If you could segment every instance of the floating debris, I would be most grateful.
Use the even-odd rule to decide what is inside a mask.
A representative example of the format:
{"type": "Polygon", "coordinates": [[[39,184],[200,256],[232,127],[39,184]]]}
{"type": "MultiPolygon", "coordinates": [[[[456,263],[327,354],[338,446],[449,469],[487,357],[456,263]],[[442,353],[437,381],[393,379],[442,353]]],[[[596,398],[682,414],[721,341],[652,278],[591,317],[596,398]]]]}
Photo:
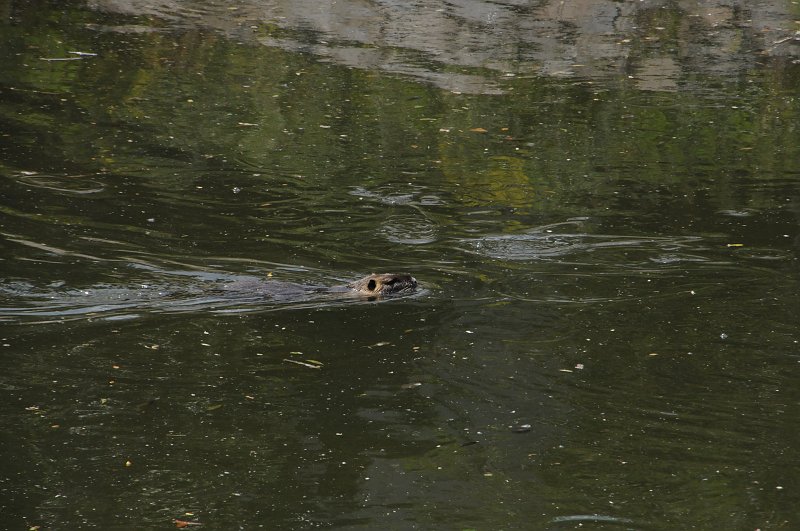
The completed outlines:
{"type": "Polygon", "coordinates": [[[292,363],[306,367],[312,369],[321,369],[322,365],[320,362],[313,360],[309,360],[306,362],[295,360],[287,359],[283,359],[284,362],[292,363]]]}

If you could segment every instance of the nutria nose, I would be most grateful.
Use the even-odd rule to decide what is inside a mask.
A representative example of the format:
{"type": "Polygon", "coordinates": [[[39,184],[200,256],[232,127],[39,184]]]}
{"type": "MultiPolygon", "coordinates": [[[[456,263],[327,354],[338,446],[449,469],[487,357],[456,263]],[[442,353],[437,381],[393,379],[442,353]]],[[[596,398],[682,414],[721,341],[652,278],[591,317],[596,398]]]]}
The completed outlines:
{"type": "Polygon", "coordinates": [[[374,273],[362,279],[351,283],[349,287],[363,293],[385,295],[402,292],[415,289],[418,285],[416,279],[412,276],[408,274],[383,273],[379,274],[374,273]]]}

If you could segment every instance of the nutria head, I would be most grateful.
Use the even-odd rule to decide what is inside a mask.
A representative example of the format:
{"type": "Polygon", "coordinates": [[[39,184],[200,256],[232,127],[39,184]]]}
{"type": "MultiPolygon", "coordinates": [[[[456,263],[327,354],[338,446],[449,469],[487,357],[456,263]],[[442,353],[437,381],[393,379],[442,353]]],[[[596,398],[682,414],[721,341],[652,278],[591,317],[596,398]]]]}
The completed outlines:
{"type": "Polygon", "coordinates": [[[417,282],[415,278],[408,274],[398,274],[388,273],[376,274],[374,273],[349,285],[350,288],[365,295],[378,296],[414,290],[417,286],[417,282]]]}

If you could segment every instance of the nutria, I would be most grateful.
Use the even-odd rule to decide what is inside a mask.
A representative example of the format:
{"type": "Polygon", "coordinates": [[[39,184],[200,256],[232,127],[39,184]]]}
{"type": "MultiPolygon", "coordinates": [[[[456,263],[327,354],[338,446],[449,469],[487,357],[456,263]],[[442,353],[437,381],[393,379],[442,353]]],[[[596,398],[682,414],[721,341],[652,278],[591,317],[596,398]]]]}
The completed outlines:
{"type": "Polygon", "coordinates": [[[417,281],[413,276],[406,274],[383,273],[379,274],[374,273],[348,284],[342,284],[335,286],[323,286],[311,284],[303,284],[272,279],[264,280],[254,277],[241,279],[223,284],[223,289],[228,293],[237,292],[254,294],[259,297],[274,300],[296,301],[309,300],[319,295],[330,294],[335,296],[351,294],[361,296],[365,296],[370,300],[374,300],[380,297],[413,291],[417,286],[417,281]]]}
{"type": "Polygon", "coordinates": [[[409,274],[403,273],[398,274],[392,273],[383,273],[379,274],[373,273],[348,285],[348,287],[362,294],[373,296],[377,296],[393,294],[414,290],[417,286],[417,282],[415,278],[409,274]]]}
{"type": "Polygon", "coordinates": [[[40,315],[43,319],[53,315],[69,316],[73,318],[95,316],[102,312],[113,312],[122,316],[136,316],[140,311],[153,310],[159,312],[195,311],[202,309],[221,311],[241,311],[248,308],[259,308],[263,305],[286,303],[307,303],[356,299],[372,301],[414,291],[418,285],[416,279],[408,274],[372,274],[348,284],[343,283],[336,286],[298,283],[254,276],[226,275],[182,285],[178,284],[142,285],[134,287],[101,285],[80,289],[31,292],[27,284],[16,292],[19,296],[24,293],[27,299],[20,299],[19,307],[0,308],[0,321],[12,316],[40,315]]]}

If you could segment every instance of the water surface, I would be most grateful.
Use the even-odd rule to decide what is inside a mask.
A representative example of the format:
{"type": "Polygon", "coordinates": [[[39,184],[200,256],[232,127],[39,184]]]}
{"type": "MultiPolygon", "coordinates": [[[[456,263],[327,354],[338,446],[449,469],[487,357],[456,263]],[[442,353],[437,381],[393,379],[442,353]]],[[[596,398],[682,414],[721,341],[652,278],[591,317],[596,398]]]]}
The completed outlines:
{"type": "Polygon", "coordinates": [[[0,504],[7,528],[172,528],[178,520],[216,529],[785,529],[798,527],[798,283],[800,168],[800,75],[794,3],[682,3],[370,2],[141,2],[1,3],[3,47],[0,51],[0,449],[0,504]],[[422,283],[418,293],[382,300],[321,296],[314,288],[342,285],[373,271],[408,271],[422,283]],[[302,286],[277,295],[230,287],[272,282],[302,286]]]}

